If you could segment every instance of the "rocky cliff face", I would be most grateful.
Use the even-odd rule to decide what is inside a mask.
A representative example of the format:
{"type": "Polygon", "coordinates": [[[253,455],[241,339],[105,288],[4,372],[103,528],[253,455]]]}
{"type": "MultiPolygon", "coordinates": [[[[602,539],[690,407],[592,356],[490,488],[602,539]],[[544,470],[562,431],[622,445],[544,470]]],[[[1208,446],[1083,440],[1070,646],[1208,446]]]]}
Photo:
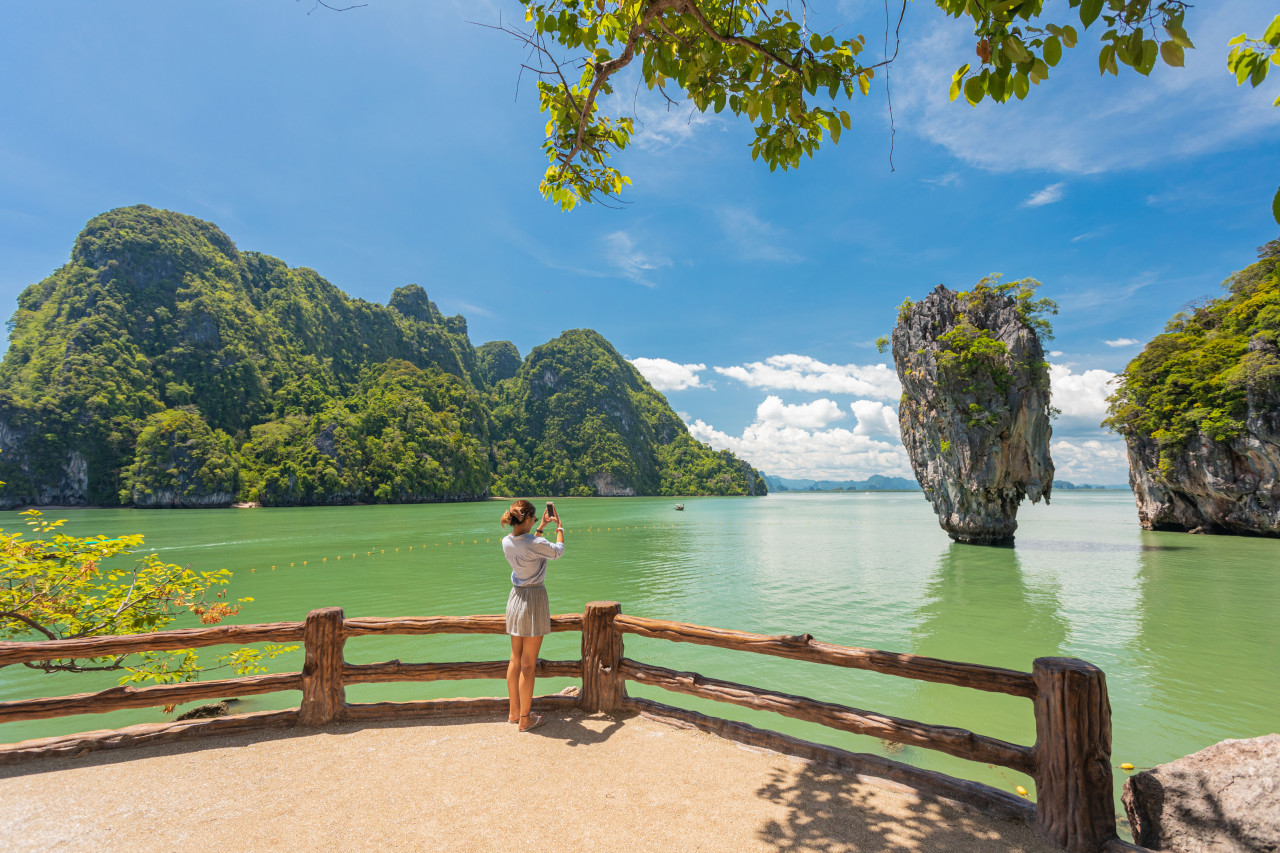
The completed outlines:
{"type": "Polygon", "coordinates": [[[0,451],[9,467],[10,477],[14,480],[5,491],[0,491],[0,511],[23,506],[45,506],[50,505],[78,506],[88,504],[88,467],[86,459],[80,452],[73,450],[53,460],[54,464],[43,466],[49,470],[35,472],[27,450],[30,438],[26,431],[14,426],[0,413],[0,451]]]}
{"type": "Polygon", "coordinates": [[[1257,262],[1231,276],[1225,283],[1228,294],[1179,314],[1124,368],[1105,424],[1125,437],[1130,465],[1130,483],[1136,495],[1140,522],[1146,529],[1273,536],[1280,536],[1280,239],[1260,247],[1257,262]]]}
{"type": "Polygon", "coordinates": [[[1020,316],[1015,299],[981,286],[968,293],[957,293],[939,285],[927,298],[904,309],[892,336],[892,351],[903,390],[899,416],[901,435],[917,478],[947,533],[957,541],[978,544],[1002,544],[1011,540],[1017,527],[1016,512],[1022,499],[1049,500],[1054,470],[1050,456],[1049,381],[1043,351],[1035,330],[1020,316]]]}
{"type": "Polygon", "coordinates": [[[1161,470],[1161,447],[1148,435],[1127,436],[1130,482],[1136,498],[1140,523],[1145,529],[1272,536],[1280,536],[1280,394],[1252,394],[1243,434],[1224,441],[1215,441],[1202,433],[1174,454],[1165,450],[1167,472],[1161,470]]]}

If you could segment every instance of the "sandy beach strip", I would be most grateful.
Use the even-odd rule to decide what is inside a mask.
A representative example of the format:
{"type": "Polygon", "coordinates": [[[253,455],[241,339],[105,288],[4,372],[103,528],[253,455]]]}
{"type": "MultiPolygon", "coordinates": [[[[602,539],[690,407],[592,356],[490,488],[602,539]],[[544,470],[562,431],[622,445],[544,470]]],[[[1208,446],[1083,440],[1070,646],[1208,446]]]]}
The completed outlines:
{"type": "Polygon", "coordinates": [[[554,851],[597,848],[621,851],[953,851],[957,853],[1047,853],[1057,850],[1019,822],[994,820],[938,802],[859,782],[837,771],[776,753],[753,750],[700,731],[678,729],[642,717],[614,718],[571,711],[550,713],[545,726],[525,734],[501,720],[460,719],[336,725],[307,731],[270,731],[29,762],[0,768],[0,849],[91,851],[294,850],[320,848],[339,850],[554,851]]]}

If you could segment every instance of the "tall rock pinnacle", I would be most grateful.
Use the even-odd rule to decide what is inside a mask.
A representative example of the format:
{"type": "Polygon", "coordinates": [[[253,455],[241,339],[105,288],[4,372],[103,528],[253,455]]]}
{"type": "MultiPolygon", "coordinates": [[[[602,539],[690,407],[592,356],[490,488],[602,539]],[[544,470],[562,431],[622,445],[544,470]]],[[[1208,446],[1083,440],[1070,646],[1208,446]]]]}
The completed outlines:
{"type": "Polygon", "coordinates": [[[1024,497],[1049,500],[1054,470],[1049,453],[1050,427],[1048,366],[1037,333],[1016,299],[982,283],[967,293],[957,293],[940,285],[922,301],[904,306],[892,335],[892,352],[903,391],[899,415],[901,435],[917,477],[947,533],[956,541],[977,544],[1004,544],[1011,541],[1017,526],[1016,512],[1024,497]]]}

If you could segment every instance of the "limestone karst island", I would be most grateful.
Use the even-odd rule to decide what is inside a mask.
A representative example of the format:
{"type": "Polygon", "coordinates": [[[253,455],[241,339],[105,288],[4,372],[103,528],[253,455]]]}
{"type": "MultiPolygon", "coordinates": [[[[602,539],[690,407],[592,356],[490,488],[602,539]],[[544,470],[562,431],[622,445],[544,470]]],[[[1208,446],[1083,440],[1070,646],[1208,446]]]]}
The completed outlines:
{"type": "Polygon", "coordinates": [[[0,157],[0,616],[0,851],[408,850],[825,853],[1250,853],[1280,850],[1280,145],[1280,16],[1258,5],[1096,0],[868,4],[716,0],[142,4],[17,6],[0,34],[4,89],[0,157]]]}

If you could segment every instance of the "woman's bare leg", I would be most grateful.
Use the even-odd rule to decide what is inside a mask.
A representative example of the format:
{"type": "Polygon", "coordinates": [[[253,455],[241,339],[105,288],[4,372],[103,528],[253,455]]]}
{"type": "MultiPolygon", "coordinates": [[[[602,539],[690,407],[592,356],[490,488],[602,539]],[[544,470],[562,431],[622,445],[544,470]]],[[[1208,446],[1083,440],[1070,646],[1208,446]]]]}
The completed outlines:
{"type": "Polygon", "coordinates": [[[534,720],[522,718],[529,718],[534,687],[535,673],[538,656],[543,637],[522,637],[519,668],[519,684],[520,714],[522,721],[520,725],[522,729],[530,726],[534,720]]]}
{"type": "Polygon", "coordinates": [[[520,678],[522,650],[526,638],[511,635],[511,655],[507,672],[507,683],[509,698],[509,722],[517,722],[520,714],[519,676],[520,678]]]}

